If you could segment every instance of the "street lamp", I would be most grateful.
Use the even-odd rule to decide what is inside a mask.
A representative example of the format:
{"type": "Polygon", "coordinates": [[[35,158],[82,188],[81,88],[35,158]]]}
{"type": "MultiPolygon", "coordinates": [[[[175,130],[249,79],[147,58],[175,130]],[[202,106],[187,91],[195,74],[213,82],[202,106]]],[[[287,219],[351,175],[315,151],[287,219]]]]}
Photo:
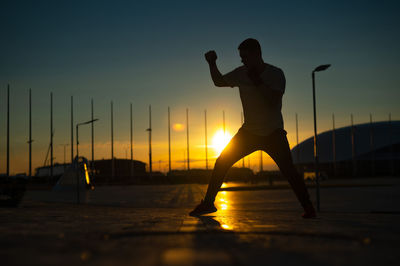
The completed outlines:
{"type": "Polygon", "coordinates": [[[79,154],[79,133],[78,135],[79,126],[82,125],[90,124],[98,120],[99,119],[93,119],[91,120],[86,122],[80,123],[79,122],[76,126],[76,135],[77,153],[77,161],[76,159],[77,167],[77,173],[76,177],[77,181],[77,187],[76,185],[77,191],[77,201],[78,205],[80,203],[79,188],[79,176],[78,172],[79,154]]]}
{"type": "Polygon", "coordinates": [[[319,174],[319,164],[318,157],[317,136],[317,131],[316,112],[316,108],[315,87],[315,72],[318,72],[323,71],[330,67],[330,64],[324,64],[326,65],[321,65],[315,68],[312,72],[312,76],[313,94],[313,106],[314,126],[314,153],[315,173],[316,187],[317,207],[317,211],[320,211],[320,195],[319,174]]]}
{"type": "Polygon", "coordinates": [[[76,126],[76,136],[77,152],[77,157],[79,157],[79,144],[78,131],[78,127],[81,125],[89,124],[94,122],[100,119],[93,119],[91,120],[86,122],[80,123],[79,122],[76,126]]]}

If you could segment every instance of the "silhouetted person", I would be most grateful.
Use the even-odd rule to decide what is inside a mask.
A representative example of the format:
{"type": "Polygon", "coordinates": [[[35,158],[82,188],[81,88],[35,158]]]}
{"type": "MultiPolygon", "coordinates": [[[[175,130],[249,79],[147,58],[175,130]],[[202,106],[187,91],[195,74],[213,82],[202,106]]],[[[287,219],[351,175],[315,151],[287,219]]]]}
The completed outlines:
{"type": "Polygon", "coordinates": [[[267,152],[276,163],[282,173],[288,180],[294,192],[305,211],[302,216],[306,218],[316,217],[316,213],[312,204],[302,176],[298,174],[293,164],[289,146],[283,124],[283,120],[281,112],[282,102],[282,97],[285,91],[285,77],[282,70],[263,61],[259,41],[250,38],[242,42],[238,47],[243,65],[224,75],[220,73],[216,64],[217,56],[214,50],[204,54],[209,66],[212,79],[216,87],[239,87],[240,96],[244,114],[244,123],[222,152],[216,161],[205,198],[189,215],[196,216],[217,211],[214,205],[215,198],[223,182],[225,175],[232,165],[245,156],[259,150],[267,152]]]}

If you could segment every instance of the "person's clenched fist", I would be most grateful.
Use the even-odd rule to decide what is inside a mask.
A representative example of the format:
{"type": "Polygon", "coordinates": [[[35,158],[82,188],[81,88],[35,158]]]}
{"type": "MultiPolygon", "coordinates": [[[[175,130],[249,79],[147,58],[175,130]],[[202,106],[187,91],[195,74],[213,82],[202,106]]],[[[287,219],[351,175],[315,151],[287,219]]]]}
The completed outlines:
{"type": "Polygon", "coordinates": [[[205,53],[205,58],[206,60],[209,64],[214,63],[215,63],[217,59],[217,55],[215,51],[213,50],[211,51],[207,51],[209,52],[205,53]]]}

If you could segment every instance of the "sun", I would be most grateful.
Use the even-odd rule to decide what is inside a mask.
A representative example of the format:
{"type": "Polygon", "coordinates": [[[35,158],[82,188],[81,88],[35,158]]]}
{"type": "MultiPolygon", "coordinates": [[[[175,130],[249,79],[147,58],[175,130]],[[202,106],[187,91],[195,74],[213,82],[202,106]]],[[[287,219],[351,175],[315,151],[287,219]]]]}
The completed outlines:
{"type": "Polygon", "coordinates": [[[214,135],[212,139],[212,148],[216,151],[218,155],[222,152],[226,145],[228,144],[232,137],[232,135],[227,131],[224,132],[222,129],[219,129],[214,135]]]}

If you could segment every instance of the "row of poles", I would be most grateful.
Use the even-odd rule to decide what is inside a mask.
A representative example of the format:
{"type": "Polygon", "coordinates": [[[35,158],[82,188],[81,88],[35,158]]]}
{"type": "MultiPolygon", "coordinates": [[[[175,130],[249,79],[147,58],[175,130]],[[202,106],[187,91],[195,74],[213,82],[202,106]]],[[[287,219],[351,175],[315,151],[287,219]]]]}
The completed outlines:
{"type": "MultiPolygon", "coordinates": [[[[76,152],[79,157],[79,135],[78,130],[79,126],[91,123],[91,159],[93,169],[94,155],[94,122],[98,120],[94,118],[94,102],[91,98],[91,120],[86,122],[76,124],[76,152]]],[[[53,119],[53,94],[50,92],[50,143],[48,151],[50,154],[50,177],[53,177],[53,138],[54,134],[53,119]]],[[[32,92],[29,88],[29,138],[27,143],[29,144],[29,165],[28,176],[32,177],[32,101],[32,92]]],[[[9,141],[10,135],[9,128],[10,106],[9,102],[10,96],[10,85],[7,85],[7,152],[6,175],[9,176],[9,141]]],[[[111,176],[115,177],[114,145],[113,103],[111,100],[111,176]]],[[[149,128],[147,129],[149,141],[149,172],[151,177],[153,171],[152,166],[152,123],[151,104],[149,107],[149,128]]],[[[133,151],[133,112],[132,103],[130,103],[130,153],[131,165],[130,170],[132,177],[134,174],[133,151]]],[[[190,171],[189,126],[189,111],[186,107],[186,169],[190,171]]],[[[168,170],[171,171],[171,116],[170,107],[168,107],[168,170]]],[[[353,175],[357,172],[355,161],[356,156],[355,143],[355,132],[353,124],[353,116],[351,113],[351,137],[353,166],[354,164],[353,175]]],[[[74,159],[74,130],[73,96],[71,96],[71,145],[71,163],[74,159]]],[[[208,160],[207,110],[204,111],[205,157],[205,168],[209,169],[208,160]]],[[[333,129],[332,138],[333,160],[334,170],[336,173],[336,145],[335,122],[335,117],[332,113],[332,121],[333,129]]],[[[374,146],[372,120],[372,114],[370,114],[370,122],[371,126],[370,135],[370,147],[372,152],[374,146]]],[[[259,170],[263,172],[263,154],[261,150],[259,153],[259,170]]],[[[298,126],[298,116],[296,112],[296,144],[299,145],[298,126]]],[[[226,131],[225,120],[225,111],[222,112],[223,129],[224,135],[226,131]]],[[[65,163],[66,144],[60,144],[64,146],[64,165],[65,163]]],[[[241,166],[245,167],[245,160],[243,157],[241,166]]],[[[299,161],[299,150],[297,150],[297,161],[299,161]]],[[[243,113],[241,113],[241,122],[243,125],[243,113]]],[[[389,114],[389,123],[391,120],[391,114],[389,114]]],[[[48,160],[46,155],[45,163],[48,160]]]]}
{"type": "MultiPolygon", "coordinates": [[[[50,96],[50,142],[48,150],[44,164],[46,164],[48,156],[50,152],[50,159],[49,157],[50,165],[49,174],[52,179],[53,175],[53,161],[54,157],[53,152],[54,148],[53,141],[54,134],[53,119],[53,94],[51,91],[50,96]]],[[[6,176],[9,177],[10,175],[10,86],[8,83],[7,88],[7,130],[6,153],[6,176]]],[[[32,145],[33,141],[32,136],[32,91],[33,90],[29,89],[29,103],[28,107],[29,111],[29,138],[27,142],[29,146],[29,150],[28,154],[29,158],[28,163],[28,176],[31,177],[32,175],[32,145]]],[[[99,119],[94,119],[94,106],[93,99],[91,101],[91,114],[92,120],[82,123],[78,123],[76,126],[76,135],[77,155],[79,158],[79,148],[78,129],[80,125],[88,124],[91,123],[92,125],[91,131],[92,135],[91,142],[91,146],[92,164],[94,161],[94,128],[93,123],[99,119]]],[[[74,126],[73,109],[73,96],[71,96],[71,160],[71,164],[74,159],[74,134],[73,130],[74,126]]],[[[64,163],[65,165],[66,147],[69,144],[60,144],[64,146],[64,163]]]]}
{"type": "MultiPolygon", "coordinates": [[[[354,177],[357,175],[356,152],[356,144],[355,146],[356,139],[355,134],[356,132],[353,119],[353,114],[350,114],[350,121],[351,129],[350,133],[351,139],[351,149],[353,169],[352,173],[354,177]]],[[[336,175],[337,171],[337,162],[336,135],[335,116],[336,115],[332,114],[332,155],[333,161],[332,159],[334,175],[336,175]]],[[[372,113],[369,116],[369,125],[370,123],[369,130],[369,141],[372,165],[371,166],[373,175],[374,171],[374,148],[375,146],[374,141],[374,137],[373,122],[372,113]]],[[[298,115],[296,112],[295,116],[296,124],[296,144],[299,145],[298,130],[298,115]]],[[[300,150],[297,148],[296,153],[297,162],[301,161],[300,160],[300,150]]],[[[389,125],[391,125],[391,113],[389,113],[388,118],[389,125]]],[[[394,163],[392,163],[391,169],[393,174],[394,170],[394,163]]],[[[389,137],[391,140],[391,134],[389,137]]]]}
{"type": "MultiPolygon", "coordinates": [[[[53,176],[54,154],[53,156],[54,146],[53,137],[54,137],[53,114],[53,94],[51,91],[50,96],[50,142],[44,163],[45,166],[49,158],[49,175],[51,179],[53,176]]],[[[91,124],[91,163],[93,169],[94,163],[94,122],[98,120],[94,118],[94,102],[91,98],[91,120],[82,123],[78,123],[75,125],[76,133],[76,156],[79,157],[79,126],[91,124]]],[[[6,164],[6,172],[7,178],[10,174],[10,156],[9,158],[10,144],[10,86],[8,83],[7,88],[7,133],[6,164]]],[[[28,175],[30,178],[32,175],[32,145],[33,141],[32,136],[32,90],[29,88],[29,138],[27,142],[29,144],[28,175]]],[[[71,164],[74,160],[74,100],[72,95],[70,101],[70,119],[71,121],[70,144],[62,144],[64,151],[64,165],[65,167],[66,147],[70,145],[71,151],[71,164]]],[[[114,144],[114,122],[113,103],[111,100],[111,177],[115,177],[114,144]]],[[[153,171],[152,166],[152,123],[151,104],[149,107],[149,128],[147,129],[148,133],[149,149],[149,173],[151,177],[153,171]]],[[[130,170],[132,177],[134,174],[133,151],[133,112],[132,103],[130,103],[130,153],[131,165],[130,170]]],[[[189,109],[186,107],[186,169],[190,170],[189,115],[189,109]]],[[[172,171],[171,156],[171,117],[170,107],[168,107],[168,170],[172,171]]],[[[205,136],[205,168],[209,169],[208,160],[208,147],[207,124],[207,110],[204,110],[205,136]]],[[[225,111],[223,111],[223,130],[225,135],[226,130],[225,123],[225,111]]],[[[243,113],[241,113],[241,121],[243,125],[243,113]]],[[[244,158],[243,160],[243,168],[244,166],[244,158]]]]}
{"type": "MultiPolygon", "coordinates": [[[[190,171],[190,157],[189,128],[189,110],[190,109],[186,108],[186,169],[190,171]]],[[[152,127],[151,120],[152,122],[151,108],[151,104],[149,107],[149,128],[147,129],[149,136],[149,172],[151,177],[152,171],[152,143],[151,145],[152,137],[152,127]]],[[[168,169],[169,173],[172,170],[171,167],[171,115],[170,108],[168,105],[168,169]]],[[[205,152],[205,169],[207,170],[209,169],[208,164],[208,143],[207,120],[207,110],[204,110],[204,120],[205,152]]],[[[225,111],[223,111],[223,130],[224,136],[226,132],[225,119],[225,111]]],[[[243,115],[241,112],[241,121],[243,125],[243,115]]],[[[244,166],[244,157],[243,159],[243,168],[244,166]]]]}

